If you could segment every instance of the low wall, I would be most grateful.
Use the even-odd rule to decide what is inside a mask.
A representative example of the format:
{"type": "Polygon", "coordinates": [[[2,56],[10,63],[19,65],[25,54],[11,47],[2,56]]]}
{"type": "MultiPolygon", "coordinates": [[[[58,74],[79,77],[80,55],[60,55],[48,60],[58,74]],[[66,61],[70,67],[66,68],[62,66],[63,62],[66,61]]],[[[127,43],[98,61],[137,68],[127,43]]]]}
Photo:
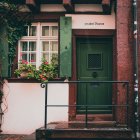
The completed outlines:
{"type": "MultiPolygon", "coordinates": [[[[37,129],[43,126],[44,124],[44,113],[45,107],[44,109],[45,101],[45,89],[40,87],[40,83],[10,83],[6,82],[4,86],[4,97],[6,101],[4,99],[3,106],[3,110],[5,107],[4,103],[8,107],[6,112],[4,113],[4,117],[2,125],[2,129],[4,134],[30,134],[34,132],[37,129]]],[[[48,104],[63,104],[68,105],[68,84],[49,84],[48,87],[48,104]]],[[[58,107],[54,107],[52,108],[48,108],[47,117],[48,117],[47,121],[49,122],[58,121],[67,121],[68,119],[68,108],[58,107]]]]}

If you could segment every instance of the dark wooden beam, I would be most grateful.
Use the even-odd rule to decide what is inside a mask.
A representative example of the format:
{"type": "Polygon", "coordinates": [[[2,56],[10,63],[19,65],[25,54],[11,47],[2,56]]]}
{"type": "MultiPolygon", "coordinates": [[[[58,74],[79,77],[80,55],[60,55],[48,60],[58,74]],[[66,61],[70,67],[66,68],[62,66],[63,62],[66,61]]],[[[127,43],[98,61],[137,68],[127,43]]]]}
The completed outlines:
{"type": "Polygon", "coordinates": [[[110,14],[111,12],[111,0],[102,0],[102,4],[103,12],[106,14],[110,14]]]}
{"type": "Polygon", "coordinates": [[[74,12],[74,6],[71,2],[71,0],[63,0],[63,5],[67,12],[74,12]]]}
{"type": "Polygon", "coordinates": [[[32,12],[36,13],[40,11],[40,3],[39,5],[38,0],[26,0],[26,4],[32,12]]]}
{"type": "Polygon", "coordinates": [[[101,1],[103,0],[72,0],[72,3],[77,4],[101,4],[101,1]]]}
{"type": "MultiPolygon", "coordinates": [[[[102,0],[72,0],[70,1],[74,4],[101,4],[102,0]]],[[[37,0],[41,3],[39,4],[62,4],[63,0],[37,0]]],[[[10,0],[13,2],[17,4],[24,4],[26,0],[10,0]]]]}

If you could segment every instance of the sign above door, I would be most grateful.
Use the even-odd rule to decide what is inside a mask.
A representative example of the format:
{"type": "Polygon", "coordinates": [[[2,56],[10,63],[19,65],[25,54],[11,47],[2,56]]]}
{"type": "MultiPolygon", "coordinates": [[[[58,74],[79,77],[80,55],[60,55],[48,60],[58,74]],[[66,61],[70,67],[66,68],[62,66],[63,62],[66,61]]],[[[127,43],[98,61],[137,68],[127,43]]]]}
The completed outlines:
{"type": "Polygon", "coordinates": [[[82,14],[67,14],[64,16],[71,17],[72,17],[72,29],[115,29],[115,14],[113,13],[110,15],[92,15],[86,14],[88,15],[82,14]]]}

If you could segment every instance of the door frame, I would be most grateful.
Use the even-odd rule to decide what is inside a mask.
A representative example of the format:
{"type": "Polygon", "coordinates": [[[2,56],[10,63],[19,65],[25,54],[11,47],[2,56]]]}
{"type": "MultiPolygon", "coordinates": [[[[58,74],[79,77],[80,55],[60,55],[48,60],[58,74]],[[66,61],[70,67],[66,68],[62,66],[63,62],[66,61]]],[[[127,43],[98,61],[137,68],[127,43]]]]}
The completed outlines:
{"type": "MultiPolygon", "coordinates": [[[[72,64],[72,76],[70,80],[75,81],[77,80],[77,74],[76,61],[77,63],[76,57],[76,53],[77,41],[76,43],[77,38],[112,38],[113,42],[112,41],[113,47],[113,59],[112,76],[112,80],[115,80],[117,78],[117,74],[116,70],[117,66],[116,45],[115,41],[116,37],[116,31],[114,30],[110,30],[106,29],[102,30],[96,29],[73,29],[72,32],[72,64]]],[[[69,84],[69,105],[76,105],[77,97],[77,88],[75,84],[71,84],[70,86],[69,84]]],[[[75,120],[76,118],[76,107],[72,107],[74,106],[70,107],[69,108],[69,120],[75,120]]],[[[112,92],[112,104],[116,103],[116,96],[115,94],[113,95],[114,92],[112,92]]],[[[113,109],[112,112],[112,116],[115,120],[115,109],[113,109]]]]}

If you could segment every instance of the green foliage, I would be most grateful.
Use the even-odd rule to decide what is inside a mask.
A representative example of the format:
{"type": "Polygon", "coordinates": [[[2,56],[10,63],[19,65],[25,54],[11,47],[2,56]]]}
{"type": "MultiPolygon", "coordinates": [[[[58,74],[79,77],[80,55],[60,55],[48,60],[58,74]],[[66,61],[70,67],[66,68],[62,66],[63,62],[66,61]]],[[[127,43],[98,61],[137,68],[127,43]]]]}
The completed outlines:
{"type": "Polygon", "coordinates": [[[27,78],[29,79],[30,78],[34,78],[34,74],[36,70],[35,66],[32,65],[27,62],[28,61],[22,60],[19,64],[19,69],[16,69],[14,73],[15,73],[15,75],[19,77],[19,75],[20,77],[22,73],[27,73],[27,78]]]}
{"type": "Polygon", "coordinates": [[[47,82],[47,81],[58,77],[58,66],[55,60],[53,59],[52,58],[52,63],[50,64],[44,59],[43,59],[41,64],[38,70],[36,70],[35,66],[34,66],[30,64],[26,61],[21,61],[19,67],[19,69],[16,69],[15,72],[14,72],[17,77],[21,77],[22,74],[26,72],[27,73],[26,77],[23,78],[30,79],[36,79],[43,82],[47,82]]]}
{"type": "Polygon", "coordinates": [[[2,26],[6,26],[6,30],[8,41],[7,39],[9,46],[9,57],[13,60],[15,56],[16,48],[17,43],[20,38],[25,34],[26,28],[25,26],[28,25],[30,25],[29,17],[31,17],[31,14],[27,13],[29,14],[22,14],[21,16],[20,9],[20,5],[18,5],[11,2],[13,1],[7,0],[2,0],[0,3],[0,10],[1,14],[0,19],[0,25],[2,26]]]}
{"type": "Polygon", "coordinates": [[[42,63],[39,68],[39,70],[37,70],[36,80],[37,79],[41,81],[46,82],[47,81],[55,78],[58,77],[58,66],[54,61],[52,58],[52,63],[50,64],[44,59],[43,58],[42,63]]]}

